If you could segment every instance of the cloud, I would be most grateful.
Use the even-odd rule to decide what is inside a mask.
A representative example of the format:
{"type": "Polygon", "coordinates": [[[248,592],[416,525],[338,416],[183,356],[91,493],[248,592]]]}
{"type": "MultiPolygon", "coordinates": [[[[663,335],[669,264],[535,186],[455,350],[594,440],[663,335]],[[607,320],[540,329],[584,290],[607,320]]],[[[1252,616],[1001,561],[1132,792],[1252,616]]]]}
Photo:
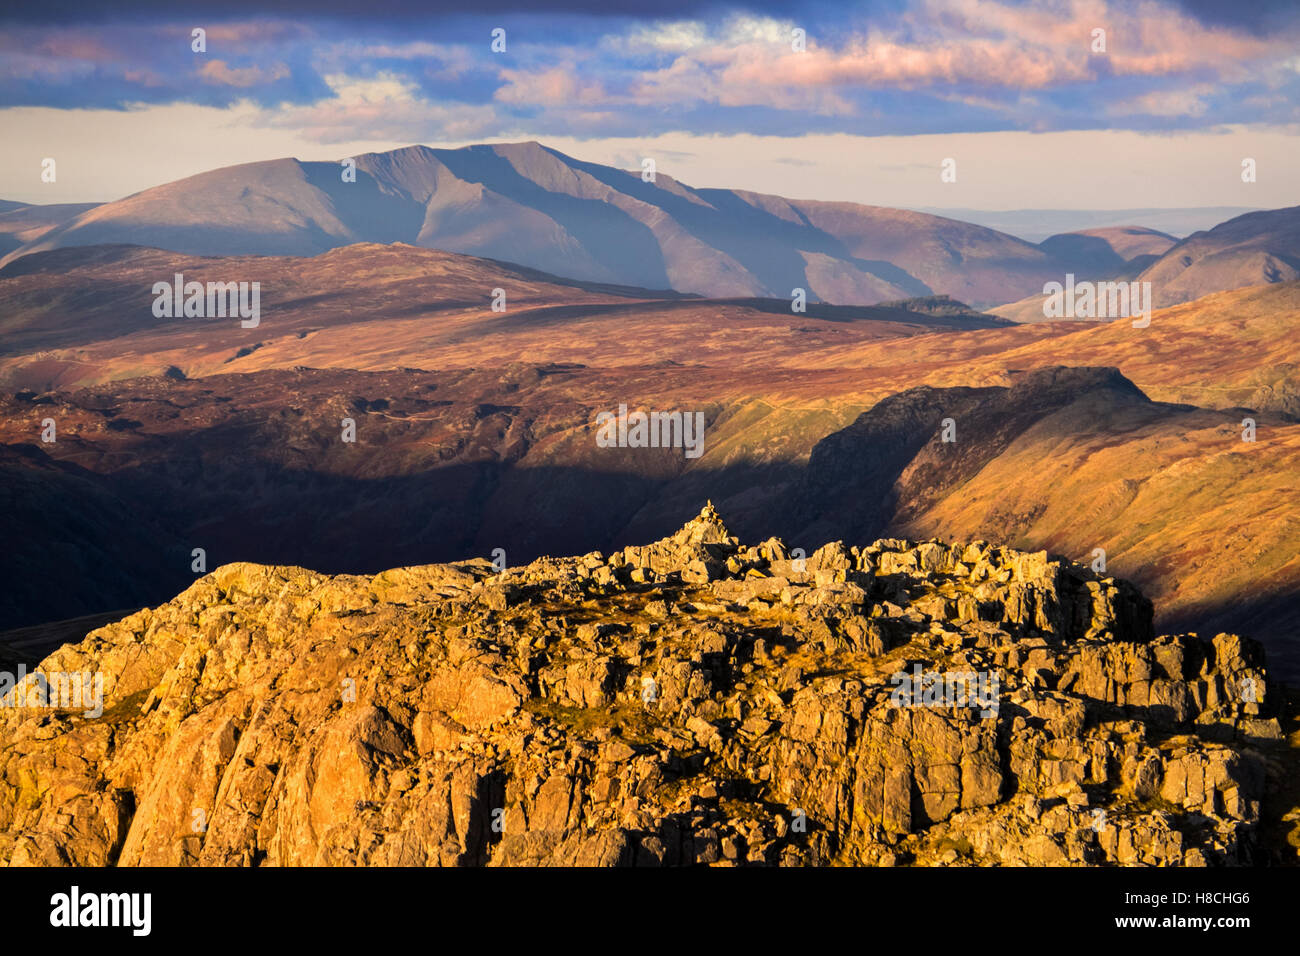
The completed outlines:
{"type": "Polygon", "coordinates": [[[395,74],[387,73],[368,78],[334,75],[325,77],[334,96],[317,104],[282,109],[260,115],[255,125],[292,130],[312,141],[324,144],[350,142],[358,140],[388,140],[403,144],[443,139],[472,140],[493,135],[501,128],[500,118],[491,107],[432,103],[420,97],[416,85],[395,74]]]}
{"type": "Polygon", "coordinates": [[[504,15],[467,13],[427,30],[415,30],[419,5],[354,17],[326,2],[315,14],[305,0],[289,14],[241,15],[208,23],[208,54],[190,52],[191,18],[159,14],[132,22],[19,24],[0,32],[0,106],[135,108],[135,104],[187,103],[226,107],[249,101],[333,138],[345,135],[328,116],[333,109],[373,130],[480,130],[482,135],[505,135],[525,124],[542,134],[612,136],[635,131],[768,132],[792,136],[834,131],[888,133],[1093,129],[1111,123],[1134,129],[1189,129],[1231,122],[1277,122],[1294,118],[1300,87],[1296,55],[1300,26],[1294,18],[1269,17],[1269,32],[1224,6],[1202,11],[1203,0],[894,0],[853,10],[810,3],[751,2],[740,8],[673,0],[650,8],[574,7],[566,17],[520,10],[509,16],[509,54],[491,54],[488,32],[504,15]],[[372,91],[388,89],[389,119],[363,99],[342,100],[368,83],[372,91]],[[800,53],[790,46],[794,28],[806,29],[806,48],[800,53]],[[1106,52],[1092,51],[1092,33],[1106,30],[1106,52]]]}
{"type": "Polygon", "coordinates": [[[756,101],[759,93],[744,98],[740,89],[765,90],[789,86],[912,90],[964,86],[994,89],[1040,90],[1089,83],[1100,75],[1169,76],[1199,73],[1237,79],[1258,69],[1260,64],[1288,56],[1294,49],[1294,37],[1259,38],[1219,27],[1204,27],[1194,19],[1147,0],[1130,9],[1096,0],[1063,0],[1040,8],[991,0],[924,0],[893,23],[880,24],[870,31],[822,36],[810,31],[806,52],[794,52],[790,45],[791,23],[742,16],[720,25],[705,42],[694,42],[667,66],[644,78],[645,85],[658,85],[658,78],[676,76],[716,80],[731,91],[732,102],[756,101]],[[1092,55],[1092,30],[1106,30],[1107,48],[1104,62],[1092,55]]]}
{"type": "MultiPolygon", "coordinates": [[[[311,39],[317,35],[315,30],[303,22],[283,19],[253,19],[244,21],[222,22],[204,25],[205,18],[201,18],[193,25],[205,27],[210,52],[222,46],[244,50],[251,48],[270,45],[282,45],[311,39]]],[[[193,27],[181,27],[181,31],[187,44],[193,27]]]]}
{"type": "Polygon", "coordinates": [[[245,88],[272,82],[290,76],[290,71],[284,63],[278,63],[266,69],[255,67],[233,68],[221,60],[209,60],[197,72],[208,82],[222,85],[245,88]]]}
{"type": "Polygon", "coordinates": [[[598,81],[585,80],[578,78],[573,64],[569,63],[536,72],[522,70],[506,69],[500,70],[500,78],[505,82],[497,90],[494,98],[503,103],[554,106],[593,105],[607,102],[608,96],[598,81]]]}
{"type": "Polygon", "coordinates": [[[1203,116],[1209,109],[1208,98],[1215,89],[1207,84],[1201,84],[1191,88],[1183,89],[1153,91],[1113,104],[1109,110],[1116,115],[1141,114],[1151,116],[1203,116]]]}
{"type": "Polygon", "coordinates": [[[605,49],[623,53],[682,53],[701,47],[710,41],[706,25],[696,21],[679,21],[659,24],[633,26],[625,35],[605,35],[600,42],[605,49]]]}
{"type": "Polygon", "coordinates": [[[965,42],[916,47],[888,41],[870,43],[860,40],[844,51],[811,49],[805,53],[783,53],[778,57],[738,57],[723,70],[723,81],[732,86],[772,86],[782,82],[804,87],[854,86],[911,90],[933,87],[968,85],[987,88],[1038,89],[1086,81],[1090,77],[1082,57],[1072,60],[1053,56],[1042,50],[1026,50],[1009,43],[974,44],[965,42]]]}

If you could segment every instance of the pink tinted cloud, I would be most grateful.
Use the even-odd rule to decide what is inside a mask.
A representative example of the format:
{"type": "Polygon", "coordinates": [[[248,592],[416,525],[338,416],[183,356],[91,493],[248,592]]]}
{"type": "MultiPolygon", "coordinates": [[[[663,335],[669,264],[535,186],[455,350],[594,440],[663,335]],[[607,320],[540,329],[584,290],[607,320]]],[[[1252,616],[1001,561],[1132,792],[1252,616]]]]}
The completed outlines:
{"type": "MultiPolygon", "coordinates": [[[[205,28],[209,52],[222,52],[213,48],[213,44],[224,45],[231,53],[238,53],[241,49],[271,43],[279,43],[313,36],[313,31],[305,25],[282,20],[254,20],[250,21],[206,25],[200,22],[193,25],[205,28]]],[[[185,36],[190,36],[190,29],[184,29],[185,36]]]]}
{"type": "Polygon", "coordinates": [[[1103,0],[1061,0],[1031,5],[982,0],[927,0],[901,15],[896,23],[844,38],[809,36],[805,52],[794,52],[787,43],[746,40],[729,44],[716,37],[682,51],[666,66],[641,73],[630,86],[635,101],[662,102],[678,97],[730,105],[790,103],[801,99],[794,90],[853,88],[910,90],[959,86],[1029,91],[1089,82],[1102,73],[1152,77],[1193,75],[1228,82],[1259,74],[1260,66],[1294,55],[1294,37],[1253,37],[1221,27],[1206,26],[1165,3],[1111,4],[1103,0]],[[1106,31],[1105,61],[1092,50],[1094,29],[1106,31]]]}
{"type": "Polygon", "coordinates": [[[913,46],[886,41],[867,44],[859,41],[844,51],[817,49],[802,53],[787,53],[775,58],[748,57],[730,65],[721,73],[725,83],[739,85],[770,84],[778,80],[802,86],[856,86],[910,89],[931,85],[972,84],[981,86],[1032,89],[1085,80],[1089,75],[1084,58],[1071,59],[1051,56],[1046,50],[1026,50],[1011,43],[989,44],[937,44],[913,46]]]}
{"type": "Polygon", "coordinates": [[[128,58],[125,50],[110,42],[100,35],[74,29],[57,29],[52,31],[18,28],[0,31],[0,53],[83,63],[106,63],[120,61],[128,58]]]}
{"type": "Polygon", "coordinates": [[[361,140],[419,142],[436,135],[451,139],[474,139],[497,132],[498,122],[494,107],[468,104],[436,104],[420,97],[415,87],[391,73],[369,78],[360,78],[338,75],[326,78],[336,96],[309,105],[289,107],[261,116],[254,125],[292,129],[315,141],[323,143],[355,142],[361,140]]]}
{"type": "Polygon", "coordinates": [[[207,60],[200,68],[198,72],[209,83],[240,88],[247,88],[275,81],[290,76],[290,71],[284,63],[277,63],[265,69],[254,66],[240,68],[229,66],[224,60],[207,60]]]}
{"type": "Polygon", "coordinates": [[[505,83],[494,92],[494,99],[502,103],[554,106],[589,105],[606,102],[608,97],[602,85],[597,81],[580,79],[573,64],[569,63],[537,72],[530,72],[526,70],[503,69],[499,76],[505,83]]]}

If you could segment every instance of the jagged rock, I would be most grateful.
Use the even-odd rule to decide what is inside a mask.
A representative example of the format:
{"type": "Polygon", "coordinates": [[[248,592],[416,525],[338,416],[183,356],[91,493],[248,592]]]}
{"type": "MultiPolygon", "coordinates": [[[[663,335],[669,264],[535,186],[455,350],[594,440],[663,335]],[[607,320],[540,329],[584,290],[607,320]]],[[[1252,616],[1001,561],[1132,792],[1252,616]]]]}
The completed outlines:
{"type": "Polygon", "coordinates": [[[168,603],[101,628],[43,661],[43,673],[97,672],[103,676],[103,711],[0,709],[0,858],[9,864],[280,865],[1206,864],[1251,862],[1267,776],[1256,746],[1281,736],[1261,648],[1245,637],[1152,634],[1152,605],[1132,586],[1053,557],[975,543],[879,541],[862,546],[828,543],[800,562],[779,539],[742,547],[710,505],[669,539],[604,555],[545,559],[501,573],[485,560],[331,577],[292,567],[222,566],[168,603]]]}

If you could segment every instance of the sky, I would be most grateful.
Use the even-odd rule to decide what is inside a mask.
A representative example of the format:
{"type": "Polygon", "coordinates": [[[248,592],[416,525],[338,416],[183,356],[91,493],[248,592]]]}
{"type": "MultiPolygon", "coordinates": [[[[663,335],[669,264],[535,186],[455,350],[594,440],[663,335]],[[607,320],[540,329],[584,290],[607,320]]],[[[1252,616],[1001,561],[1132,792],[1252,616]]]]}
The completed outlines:
{"type": "Polygon", "coordinates": [[[282,157],[334,159],[416,143],[439,146],[536,140],[585,160],[639,169],[643,157],[688,185],[744,188],[790,196],[916,207],[988,209],[1225,206],[1277,207],[1300,204],[1300,2],[1197,0],[890,0],[857,4],[765,1],[747,3],[480,0],[471,4],[329,0],[214,4],[129,0],[108,4],[50,0],[0,8],[0,198],[30,202],[104,201],[218,166],[282,157]],[[54,182],[41,180],[46,158],[57,163],[54,182]],[[1242,182],[1243,161],[1253,160],[1255,182],[1242,182]]]}

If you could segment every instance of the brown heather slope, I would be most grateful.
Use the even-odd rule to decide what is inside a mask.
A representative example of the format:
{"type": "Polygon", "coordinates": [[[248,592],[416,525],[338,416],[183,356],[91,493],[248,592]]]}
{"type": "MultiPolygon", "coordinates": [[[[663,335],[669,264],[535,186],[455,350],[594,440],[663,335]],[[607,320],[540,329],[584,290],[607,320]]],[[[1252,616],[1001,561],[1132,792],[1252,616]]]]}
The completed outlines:
{"type": "Polygon", "coordinates": [[[208,259],[117,246],[66,250],[26,258],[0,272],[0,383],[10,388],[69,387],[162,372],[173,365],[189,376],[307,366],[369,370],[503,365],[520,360],[608,367],[662,363],[703,366],[700,375],[715,381],[731,376],[750,393],[870,403],[915,385],[1007,385],[1010,371],[1044,365],[1115,365],[1152,398],[1226,409],[1245,406],[1298,413],[1300,385],[1292,344],[1300,319],[1300,281],[1224,292],[1155,313],[1151,327],[1134,330],[1129,322],[1054,321],[1030,327],[992,328],[979,316],[811,306],[808,314],[791,314],[783,301],[704,300],[573,283],[499,263],[401,246],[357,245],[307,259],[270,258],[208,259]],[[248,330],[231,320],[153,319],[150,287],[179,271],[199,281],[262,277],[263,324],[248,330]],[[780,377],[769,385],[757,372],[769,368],[806,369],[805,388],[780,377]],[[507,289],[509,312],[490,312],[491,289],[507,289]]]}
{"type": "Polygon", "coordinates": [[[1300,365],[1296,361],[1294,338],[1300,326],[1300,281],[1215,293],[1193,302],[1156,311],[1148,328],[1136,330],[1127,319],[1108,322],[1061,320],[1003,330],[977,331],[949,340],[931,336],[908,341],[906,349],[893,348],[888,343],[868,344],[839,352],[835,361],[863,369],[862,382],[881,386],[873,398],[920,383],[938,386],[1009,384],[1009,372],[1045,365],[1114,365],[1154,400],[1188,403],[1227,410],[1245,407],[1278,411],[1300,418],[1300,365]]]}
{"type": "MultiPolygon", "coordinates": [[[[1121,377],[1087,375],[1083,368],[1057,371],[1055,383],[1035,372],[1010,389],[987,389],[966,398],[949,389],[932,393],[931,407],[904,429],[937,435],[940,415],[955,418],[958,439],[947,447],[934,438],[907,457],[885,499],[893,503],[874,526],[912,537],[948,536],[1001,541],[1015,547],[1043,548],[1089,564],[1103,548],[1107,568],[1139,584],[1156,603],[1162,627],[1211,630],[1229,620],[1239,629],[1265,637],[1276,648],[1278,664],[1294,675],[1300,660],[1293,638],[1300,620],[1300,426],[1259,414],[1256,441],[1244,442],[1240,426],[1216,411],[1150,402],[1121,377]]],[[[927,391],[922,388],[893,397],[814,449],[807,474],[818,481],[813,500],[829,500],[824,521],[853,522],[856,508],[841,503],[869,476],[856,447],[872,454],[900,430],[881,427],[890,420],[892,404],[927,391]],[[853,463],[849,481],[827,484],[824,475],[834,474],[834,459],[853,463]]]]}
{"type": "Polygon", "coordinates": [[[300,568],[233,563],[204,576],[172,600],[101,628],[44,660],[41,672],[100,674],[103,699],[70,698],[51,710],[23,684],[22,705],[0,711],[0,864],[84,866],[427,865],[1229,865],[1297,862],[1285,839],[1287,753],[1261,648],[1236,634],[1154,636],[1150,603],[1127,582],[1052,558],[988,545],[881,541],[861,547],[832,542],[797,561],[779,539],[743,546],[710,507],[667,539],[606,554],[546,558],[499,572],[482,559],[333,578],[300,568]]]}
{"type": "Polygon", "coordinates": [[[502,263],[402,245],[362,244],[303,259],[280,257],[204,258],[133,247],[75,248],[25,257],[0,271],[0,382],[12,388],[65,387],[161,373],[173,366],[190,376],[303,366],[346,369],[449,368],[506,364],[521,359],[613,366],[663,361],[748,369],[794,360],[833,362],[837,351],[864,342],[1006,324],[955,304],[943,308],[924,301],[917,308],[809,306],[806,313],[793,313],[788,300],[706,300],[669,293],[573,282],[502,263]],[[152,284],[171,281],[178,272],[188,281],[258,281],[261,289],[261,324],[245,330],[237,319],[154,318],[152,284]],[[493,289],[506,291],[506,312],[492,311],[493,289]]]}
{"type": "Polygon", "coordinates": [[[1242,407],[1283,412],[1300,419],[1300,369],[1294,341],[1300,326],[1300,282],[1286,282],[1211,294],[1195,301],[1156,311],[1148,328],[1136,330],[1127,319],[1110,322],[1056,321],[1008,335],[991,333],[992,341],[1009,344],[995,353],[972,358],[967,373],[976,376],[992,372],[999,365],[1012,368],[1046,364],[1115,365],[1154,399],[1228,409],[1242,407]]]}

